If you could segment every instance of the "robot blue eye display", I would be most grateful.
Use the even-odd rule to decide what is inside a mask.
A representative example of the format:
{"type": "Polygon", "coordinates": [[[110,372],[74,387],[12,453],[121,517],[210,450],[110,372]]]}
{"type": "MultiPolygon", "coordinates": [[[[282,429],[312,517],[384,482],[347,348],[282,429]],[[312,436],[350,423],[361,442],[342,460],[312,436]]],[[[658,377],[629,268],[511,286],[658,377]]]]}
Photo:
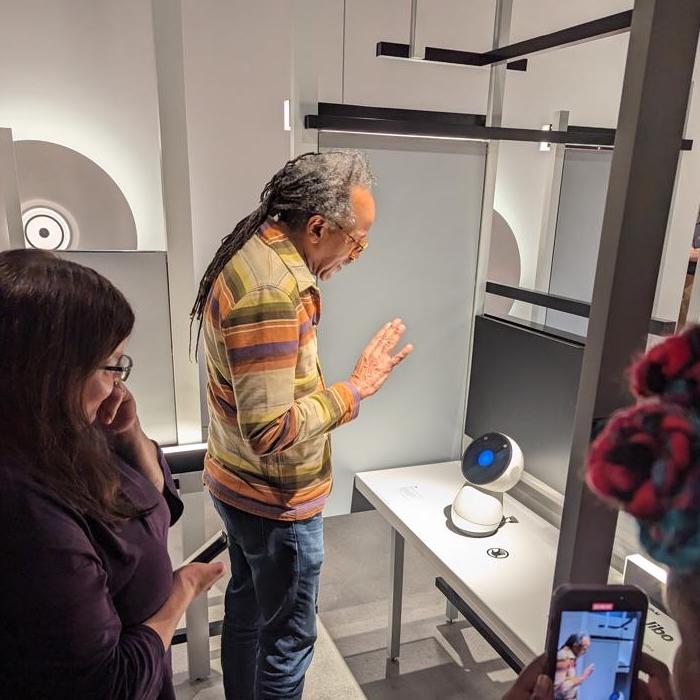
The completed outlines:
{"type": "Polygon", "coordinates": [[[466,480],[474,485],[484,486],[495,481],[505,473],[512,460],[513,452],[510,439],[500,433],[493,432],[481,436],[472,442],[464,453],[462,461],[462,472],[466,480]]]}
{"type": "Polygon", "coordinates": [[[486,449],[479,454],[478,459],[478,464],[482,467],[488,467],[492,465],[495,459],[495,454],[491,449],[486,449]]]}

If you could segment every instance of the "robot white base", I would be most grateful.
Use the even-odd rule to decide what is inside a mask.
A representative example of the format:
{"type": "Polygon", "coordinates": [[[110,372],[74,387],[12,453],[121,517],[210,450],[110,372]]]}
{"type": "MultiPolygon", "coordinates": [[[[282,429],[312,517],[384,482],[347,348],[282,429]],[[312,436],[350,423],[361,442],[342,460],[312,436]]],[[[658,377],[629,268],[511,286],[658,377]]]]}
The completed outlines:
{"type": "Polygon", "coordinates": [[[468,535],[478,537],[486,537],[497,532],[503,520],[503,496],[499,493],[488,493],[469,485],[465,484],[458,493],[451,507],[451,519],[454,526],[462,532],[468,535]]]}

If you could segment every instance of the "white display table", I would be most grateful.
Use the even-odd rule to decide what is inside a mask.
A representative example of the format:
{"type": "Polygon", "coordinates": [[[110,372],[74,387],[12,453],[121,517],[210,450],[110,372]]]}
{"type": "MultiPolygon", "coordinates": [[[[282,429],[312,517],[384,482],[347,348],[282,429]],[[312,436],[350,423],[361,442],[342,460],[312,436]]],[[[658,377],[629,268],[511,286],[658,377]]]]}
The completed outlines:
{"type": "MultiPolygon", "coordinates": [[[[436,576],[443,578],[468,607],[472,623],[512,666],[514,661],[525,665],[544,650],[559,531],[516,500],[505,494],[503,515],[516,518],[517,523],[506,523],[495,535],[485,538],[472,538],[455,531],[449,522],[449,508],[463,481],[460,462],[452,462],[357,473],[355,487],[370,502],[392,527],[392,548],[388,654],[392,658],[399,657],[400,639],[404,539],[412,544],[434,567],[436,576]]],[[[677,646],[677,629],[672,621],[652,606],[643,649],[669,665],[677,646]],[[662,622],[668,637],[661,637],[658,627],[662,622]]],[[[456,614],[453,608],[448,615],[453,620],[456,614]]]]}
{"type": "Polygon", "coordinates": [[[463,481],[460,462],[444,463],[358,473],[355,486],[392,527],[392,584],[389,655],[398,658],[400,639],[400,616],[403,555],[403,538],[415,546],[435,567],[436,575],[442,577],[479,617],[483,623],[512,653],[524,665],[544,650],[547,620],[553,582],[558,530],[507,494],[504,499],[504,515],[515,517],[518,522],[505,524],[495,535],[485,538],[471,538],[448,528],[449,508],[463,481]],[[507,558],[495,558],[487,553],[493,549],[508,552],[507,558]]]}

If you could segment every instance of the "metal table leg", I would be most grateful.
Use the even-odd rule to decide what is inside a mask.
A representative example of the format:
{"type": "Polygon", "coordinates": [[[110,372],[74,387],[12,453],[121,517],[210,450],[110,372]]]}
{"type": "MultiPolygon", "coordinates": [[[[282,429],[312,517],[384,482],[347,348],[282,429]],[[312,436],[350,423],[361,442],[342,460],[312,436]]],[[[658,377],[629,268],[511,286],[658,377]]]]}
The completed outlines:
{"type": "Polygon", "coordinates": [[[392,660],[398,660],[400,653],[401,621],[403,586],[404,558],[404,538],[392,527],[391,532],[391,555],[389,617],[388,640],[388,657],[392,660]]]}
{"type": "Polygon", "coordinates": [[[448,599],[446,603],[446,617],[448,622],[453,623],[458,619],[459,612],[456,606],[448,599]]]}
{"type": "MultiPolygon", "coordinates": [[[[211,670],[210,662],[208,597],[206,593],[198,597],[189,607],[186,614],[187,648],[189,675],[191,681],[208,678],[211,670]]],[[[205,495],[201,479],[201,472],[191,472],[178,475],[181,497],[185,506],[182,525],[183,549],[183,556],[187,557],[206,540],[205,527],[204,503],[205,495]]]]}

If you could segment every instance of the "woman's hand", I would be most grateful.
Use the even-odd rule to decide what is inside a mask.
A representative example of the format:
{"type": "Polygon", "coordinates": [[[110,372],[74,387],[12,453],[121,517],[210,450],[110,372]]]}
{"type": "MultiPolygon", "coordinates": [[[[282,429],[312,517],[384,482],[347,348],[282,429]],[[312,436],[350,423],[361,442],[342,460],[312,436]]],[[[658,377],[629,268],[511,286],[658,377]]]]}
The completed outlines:
{"type": "Polygon", "coordinates": [[[155,444],[146,436],[141,427],[138,417],[135,399],[131,393],[122,382],[117,382],[111,394],[102,404],[98,410],[97,419],[109,437],[115,452],[133,466],[139,469],[154,485],[159,492],[163,491],[165,481],[158,457],[158,452],[155,444]]]}
{"type": "Polygon", "coordinates": [[[178,569],[174,573],[174,586],[181,586],[190,594],[193,599],[202,593],[209,590],[224,574],[224,564],[220,562],[214,562],[210,563],[194,563],[188,564],[178,569]]]}
{"type": "Polygon", "coordinates": [[[400,319],[396,319],[390,323],[387,323],[373,338],[362,353],[351,376],[350,381],[356,388],[362,399],[369,397],[378,391],[385,382],[394,368],[412,352],[413,346],[409,344],[392,357],[391,352],[397,345],[406,328],[400,319]]]}
{"type": "Polygon", "coordinates": [[[505,700],[554,700],[553,684],[551,679],[544,674],[545,660],[545,656],[541,656],[536,659],[522,671],[511,688],[502,699],[505,700]]]}
{"type": "Polygon", "coordinates": [[[172,590],[164,605],[151,617],[143,623],[152,629],[160,636],[165,649],[169,648],[178,622],[194,598],[211,588],[224,574],[224,564],[220,562],[210,563],[192,563],[184,566],[174,572],[172,590]]]}
{"type": "Polygon", "coordinates": [[[98,421],[106,432],[110,435],[117,450],[121,447],[133,450],[141,439],[143,434],[138,417],[136,403],[134,397],[123,383],[120,381],[115,383],[113,390],[109,397],[103,402],[98,410],[97,417],[98,421]]]}

